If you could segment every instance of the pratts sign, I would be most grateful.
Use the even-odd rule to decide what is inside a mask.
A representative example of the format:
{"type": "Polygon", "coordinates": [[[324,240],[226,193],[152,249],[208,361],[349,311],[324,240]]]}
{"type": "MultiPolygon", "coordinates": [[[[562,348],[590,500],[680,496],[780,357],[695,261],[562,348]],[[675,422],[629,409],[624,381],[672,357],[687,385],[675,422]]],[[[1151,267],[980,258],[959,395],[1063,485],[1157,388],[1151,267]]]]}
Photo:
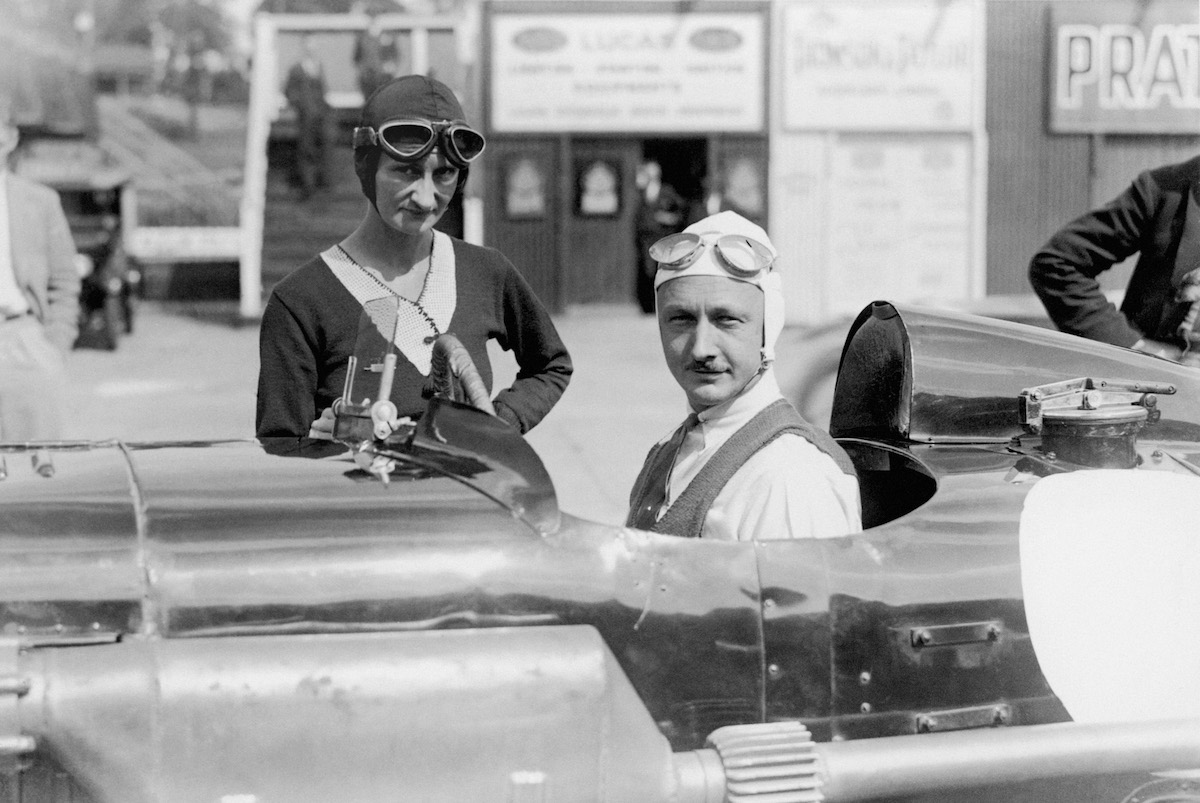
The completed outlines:
{"type": "Polygon", "coordinates": [[[1050,130],[1061,133],[1097,133],[1200,134],[1200,6],[1193,0],[1178,2],[1129,2],[1098,5],[1065,3],[1054,6],[1051,19],[1052,57],[1050,130]]]}

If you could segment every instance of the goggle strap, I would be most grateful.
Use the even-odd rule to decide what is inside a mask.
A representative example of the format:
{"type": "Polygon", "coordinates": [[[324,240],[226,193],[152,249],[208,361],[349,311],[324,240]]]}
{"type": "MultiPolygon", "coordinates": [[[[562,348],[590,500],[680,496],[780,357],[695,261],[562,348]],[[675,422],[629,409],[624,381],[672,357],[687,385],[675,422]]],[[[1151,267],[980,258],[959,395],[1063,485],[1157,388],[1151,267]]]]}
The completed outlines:
{"type": "Polygon", "coordinates": [[[368,145],[378,145],[379,141],[378,137],[374,129],[368,126],[358,126],[354,128],[352,138],[352,145],[356,148],[368,145]]]}

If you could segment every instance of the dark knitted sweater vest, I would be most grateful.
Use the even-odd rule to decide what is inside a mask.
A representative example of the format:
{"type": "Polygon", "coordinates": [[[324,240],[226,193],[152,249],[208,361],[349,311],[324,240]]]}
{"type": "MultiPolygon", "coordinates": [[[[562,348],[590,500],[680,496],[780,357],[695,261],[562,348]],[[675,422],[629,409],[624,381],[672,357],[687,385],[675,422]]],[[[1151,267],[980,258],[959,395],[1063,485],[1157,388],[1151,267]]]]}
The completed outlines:
{"type": "MultiPolygon", "coordinates": [[[[700,537],[709,508],[720,492],[741,466],[761,449],[783,434],[794,433],[804,438],[833,459],[840,469],[849,476],[857,476],[854,466],[846,452],[825,432],[811,425],[784,399],[779,399],[758,413],[723,444],[661,518],[651,527],[651,531],[684,537],[700,537]]],[[[635,514],[645,504],[650,493],[649,479],[657,473],[653,469],[660,460],[675,458],[663,453],[668,444],[664,443],[652,447],[631,493],[630,514],[625,526],[632,526],[635,514]]]]}

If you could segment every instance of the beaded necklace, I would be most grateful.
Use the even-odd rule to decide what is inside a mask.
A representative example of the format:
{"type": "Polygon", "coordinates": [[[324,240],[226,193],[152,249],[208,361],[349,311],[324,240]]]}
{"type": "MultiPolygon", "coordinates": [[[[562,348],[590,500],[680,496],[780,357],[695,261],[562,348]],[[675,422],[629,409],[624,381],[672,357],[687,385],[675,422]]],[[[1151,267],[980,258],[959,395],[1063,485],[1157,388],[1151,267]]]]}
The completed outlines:
{"type": "MultiPolygon", "coordinates": [[[[425,320],[433,331],[433,335],[425,338],[425,343],[433,343],[441,333],[436,323],[419,302],[409,299],[397,292],[390,286],[359,263],[340,245],[336,246],[341,254],[354,266],[391,295],[411,305],[425,320]]],[[[429,270],[432,270],[433,260],[433,248],[431,243],[429,266],[429,270]]]]}

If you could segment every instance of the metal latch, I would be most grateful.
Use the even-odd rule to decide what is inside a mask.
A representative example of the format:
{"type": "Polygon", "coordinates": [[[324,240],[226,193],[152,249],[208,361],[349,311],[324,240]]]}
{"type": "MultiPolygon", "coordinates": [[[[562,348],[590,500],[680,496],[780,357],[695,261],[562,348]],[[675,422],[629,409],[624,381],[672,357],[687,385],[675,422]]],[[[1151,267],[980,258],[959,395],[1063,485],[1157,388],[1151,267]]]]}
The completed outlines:
{"type": "Polygon", "coordinates": [[[918,714],[915,719],[915,731],[919,733],[928,733],[994,727],[1008,725],[1012,719],[1011,707],[1007,704],[988,705],[937,711],[918,714]]]}
{"type": "Polygon", "coordinates": [[[1086,418],[1102,418],[1105,414],[1133,406],[1142,409],[1145,413],[1136,413],[1139,418],[1144,414],[1149,424],[1159,419],[1156,395],[1173,395],[1177,390],[1172,384],[1101,379],[1083,377],[1024,389],[1019,394],[1019,420],[1032,434],[1041,434],[1046,416],[1053,416],[1070,411],[1095,411],[1095,414],[1080,416],[1086,418]]]}
{"type": "Polygon", "coordinates": [[[998,621],[984,621],[980,622],[934,626],[914,627],[910,629],[909,637],[911,646],[916,649],[955,645],[993,642],[998,641],[1003,631],[1003,624],[998,621]]]}
{"type": "Polygon", "coordinates": [[[1143,426],[1158,421],[1161,415],[1157,407],[1157,396],[1175,394],[1176,388],[1172,384],[1089,378],[1083,377],[1021,390],[1018,401],[1020,421],[1030,433],[1043,436],[1041,450],[1048,460],[1064,461],[1077,467],[1098,468],[1132,468],[1137,465],[1136,438],[1143,426]]]}

